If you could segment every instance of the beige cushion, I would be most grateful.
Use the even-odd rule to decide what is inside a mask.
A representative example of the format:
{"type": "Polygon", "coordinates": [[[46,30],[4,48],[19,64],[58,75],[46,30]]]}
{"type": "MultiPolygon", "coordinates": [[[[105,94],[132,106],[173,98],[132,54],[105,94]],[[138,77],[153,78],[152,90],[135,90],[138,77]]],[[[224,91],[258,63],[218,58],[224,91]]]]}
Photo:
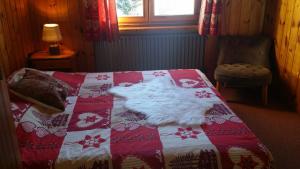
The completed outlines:
{"type": "Polygon", "coordinates": [[[245,86],[262,85],[271,83],[272,77],[271,71],[267,68],[259,65],[243,64],[222,64],[217,67],[215,71],[215,79],[220,82],[231,83],[232,83],[245,86]]]}

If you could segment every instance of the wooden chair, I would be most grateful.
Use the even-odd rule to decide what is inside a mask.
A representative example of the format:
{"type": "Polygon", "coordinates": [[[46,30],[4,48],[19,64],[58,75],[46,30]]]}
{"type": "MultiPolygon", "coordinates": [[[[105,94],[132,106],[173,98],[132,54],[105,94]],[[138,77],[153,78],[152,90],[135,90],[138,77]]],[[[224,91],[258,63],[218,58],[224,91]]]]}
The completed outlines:
{"type": "Polygon", "coordinates": [[[222,85],[228,85],[232,86],[245,87],[262,86],[262,100],[264,105],[266,105],[268,101],[268,87],[272,80],[272,74],[269,68],[269,54],[271,46],[271,39],[264,37],[229,37],[221,37],[221,46],[218,61],[218,65],[215,71],[214,75],[216,82],[216,87],[219,92],[222,85]]]}

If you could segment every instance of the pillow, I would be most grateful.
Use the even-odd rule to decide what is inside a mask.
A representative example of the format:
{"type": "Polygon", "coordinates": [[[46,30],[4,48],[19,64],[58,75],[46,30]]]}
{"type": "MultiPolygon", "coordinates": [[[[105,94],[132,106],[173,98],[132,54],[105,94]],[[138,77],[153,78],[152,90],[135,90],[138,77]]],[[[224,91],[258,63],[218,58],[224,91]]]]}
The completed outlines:
{"type": "Polygon", "coordinates": [[[72,88],[69,85],[47,74],[41,72],[37,70],[25,68],[19,71],[12,76],[9,80],[9,86],[12,93],[25,100],[46,108],[53,110],[56,112],[61,112],[65,110],[65,102],[68,95],[68,91],[72,88]]]}

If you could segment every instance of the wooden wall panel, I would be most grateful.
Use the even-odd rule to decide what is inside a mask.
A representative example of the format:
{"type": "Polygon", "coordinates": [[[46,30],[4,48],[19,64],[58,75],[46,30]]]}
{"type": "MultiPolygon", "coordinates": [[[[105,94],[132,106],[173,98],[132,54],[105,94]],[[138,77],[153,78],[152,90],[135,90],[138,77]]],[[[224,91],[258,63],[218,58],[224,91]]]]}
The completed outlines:
{"type": "Polygon", "coordinates": [[[83,0],[45,0],[41,1],[33,0],[29,0],[30,16],[32,28],[33,36],[33,41],[35,50],[47,50],[47,44],[43,43],[41,39],[42,37],[42,30],[43,24],[48,23],[59,23],[62,34],[63,39],[62,44],[65,47],[75,50],[79,52],[78,61],[78,67],[80,71],[94,71],[95,65],[93,54],[93,47],[92,42],[86,40],[82,31],[82,26],[83,10],[82,8],[83,4],[83,0]]]}
{"type": "Polygon", "coordinates": [[[254,35],[259,34],[261,33],[263,29],[265,8],[266,6],[266,0],[223,0],[223,4],[221,22],[221,34],[224,35],[254,35]]]}
{"type": "Polygon", "coordinates": [[[31,26],[28,17],[29,13],[28,6],[28,0],[1,0],[0,3],[0,59],[3,64],[3,68],[6,75],[7,75],[19,68],[24,67],[26,63],[26,57],[28,53],[33,50],[33,47],[31,35],[31,26]]]}
{"type": "Polygon", "coordinates": [[[264,31],[275,39],[275,54],[276,62],[278,66],[278,70],[283,83],[290,88],[285,91],[290,92],[295,99],[296,97],[298,108],[299,113],[300,111],[300,12],[299,14],[300,6],[300,0],[267,0],[268,7],[266,10],[266,16],[264,25],[264,31]]]}

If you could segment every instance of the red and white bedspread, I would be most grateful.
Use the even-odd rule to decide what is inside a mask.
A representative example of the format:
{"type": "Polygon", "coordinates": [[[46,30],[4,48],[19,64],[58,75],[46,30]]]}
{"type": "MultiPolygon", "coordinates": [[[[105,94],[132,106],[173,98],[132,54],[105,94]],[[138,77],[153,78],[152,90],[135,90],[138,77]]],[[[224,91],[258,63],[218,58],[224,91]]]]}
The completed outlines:
{"type": "Polygon", "coordinates": [[[49,116],[39,112],[34,106],[15,98],[11,107],[14,115],[18,139],[24,168],[35,168],[44,169],[48,168],[63,169],[160,169],[261,169],[272,168],[272,156],[268,150],[249,129],[232,111],[221,99],[221,97],[205,76],[198,70],[187,69],[183,70],[140,71],[105,73],[75,73],[47,72],[51,75],[68,83],[75,89],[67,99],[65,112],[49,116]],[[181,87],[200,89],[194,93],[199,99],[212,98],[220,100],[211,110],[207,112],[205,125],[193,127],[176,125],[152,126],[145,123],[145,116],[138,113],[130,112],[123,107],[124,100],[113,96],[107,93],[108,89],[114,86],[127,86],[144,81],[145,82],[161,76],[172,78],[177,85],[181,87]]]}

